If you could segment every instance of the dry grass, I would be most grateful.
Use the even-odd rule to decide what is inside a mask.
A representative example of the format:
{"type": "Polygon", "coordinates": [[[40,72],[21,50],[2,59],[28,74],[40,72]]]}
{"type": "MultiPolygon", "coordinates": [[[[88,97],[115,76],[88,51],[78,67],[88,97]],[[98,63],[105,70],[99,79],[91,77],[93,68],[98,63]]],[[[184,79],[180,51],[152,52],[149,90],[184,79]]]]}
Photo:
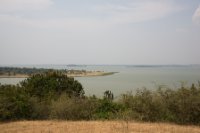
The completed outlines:
{"type": "Polygon", "coordinates": [[[122,121],[80,121],[76,122],[66,121],[18,121],[20,122],[1,123],[0,126],[0,132],[3,133],[200,133],[200,127],[196,126],[183,126],[171,124],[157,123],[145,123],[131,122],[127,123],[122,121]]]}

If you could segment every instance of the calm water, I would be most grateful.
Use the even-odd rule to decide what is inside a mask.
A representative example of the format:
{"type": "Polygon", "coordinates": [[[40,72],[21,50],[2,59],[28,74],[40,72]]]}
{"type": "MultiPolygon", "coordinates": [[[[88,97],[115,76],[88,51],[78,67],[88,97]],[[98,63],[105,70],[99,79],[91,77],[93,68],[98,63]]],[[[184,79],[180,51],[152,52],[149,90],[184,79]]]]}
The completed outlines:
{"type": "MultiPolygon", "coordinates": [[[[125,93],[129,91],[133,91],[133,92],[138,88],[147,87],[145,88],[153,89],[157,88],[158,85],[167,85],[167,86],[176,88],[180,86],[182,81],[188,85],[191,85],[191,83],[197,83],[200,79],[200,66],[176,66],[154,67],[150,67],[122,66],[96,66],[68,67],[64,65],[59,65],[53,66],[49,65],[47,66],[35,66],[34,67],[43,68],[67,69],[73,69],[98,70],[103,71],[120,72],[113,75],[106,76],[92,77],[83,77],[75,78],[80,82],[81,82],[84,88],[86,95],[90,95],[94,94],[98,96],[102,96],[104,91],[106,90],[110,90],[117,96],[123,93],[125,93]]],[[[21,78],[2,78],[0,81],[1,84],[15,84],[25,79],[21,78]]],[[[27,66],[28,67],[32,67],[34,66],[27,66]]]]}

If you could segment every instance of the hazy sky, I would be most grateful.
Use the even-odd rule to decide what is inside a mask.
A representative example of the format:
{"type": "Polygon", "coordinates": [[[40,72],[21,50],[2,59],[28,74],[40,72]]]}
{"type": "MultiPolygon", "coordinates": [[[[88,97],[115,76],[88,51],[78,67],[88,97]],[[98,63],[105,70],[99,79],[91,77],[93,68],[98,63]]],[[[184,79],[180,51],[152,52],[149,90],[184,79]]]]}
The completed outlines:
{"type": "Polygon", "coordinates": [[[200,64],[200,0],[0,0],[0,65],[11,64],[200,64]]]}

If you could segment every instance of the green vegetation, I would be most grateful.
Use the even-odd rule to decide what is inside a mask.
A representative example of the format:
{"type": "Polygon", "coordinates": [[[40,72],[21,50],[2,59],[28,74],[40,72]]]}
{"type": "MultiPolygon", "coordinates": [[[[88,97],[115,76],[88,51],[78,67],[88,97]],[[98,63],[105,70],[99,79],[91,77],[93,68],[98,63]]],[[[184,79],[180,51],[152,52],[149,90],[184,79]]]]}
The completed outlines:
{"type": "MultiPolygon", "coordinates": [[[[44,73],[50,71],[51,69],[36,68],[28,68],[22,67],[24,68],[12,67],[0,67],[0,75],[9,75],[9,76],[13,75],[13,76],[17,74],[21,74],[22,76],[22,74],[29,75],[40,73],[44,73]]],[[[59,70],[64,72],[66,70],[59,70]]]]}
{"type": "Polygon", "coordinates": [[[190,87],[185,87],[183,86],[177,89],[172,89],[161,87],[155,91],[151,91],[146,89],[141,89],[133,94],[131,93],[123,94],[120,99],[113,101],[114,97],[113,93],[110,91],[105,91],[103,98],[97,98],[96,96],[88,97],[84,95],[84,91],[82,85],[77,81],[72,78],[67,77],[66,75],[59,71],[49,71],[47,72],[33,75],[17,85],[0,85],[0,120],[5,121],[25,119],[32,120],[36,119],[39,120],[53,119],[72,120],[95,120],[104,119],[110,120],[119,119],[128,121],[129,120],[147,121],[156,122],[172,122],[182,124],[200,124],[200,85],[193,85],[190,87]]]}
{"type": "Polygon", "coordinates": [[[14,67],[0,67],[0,78],[18,77],[25,78],[30,77],[32,75],[43,73],[45,73],[49,71],[56,71],[69,76],[70,77],[77,77],[94,76],[104,76],[111,75],[116,73],[118,72],[112,72],[96,71],[92,71],[80,70],[76,70],[70,69],[72,70],[62,69],[52,69],[36,68],[28,68],[22,67],[24,68],[14,67]]]}
{"type": "Polygon", "coordinates": [[[105,72],[107,73],[103,73],[102,76],[112,75],[117,73],[119,72],[105,72]]]}

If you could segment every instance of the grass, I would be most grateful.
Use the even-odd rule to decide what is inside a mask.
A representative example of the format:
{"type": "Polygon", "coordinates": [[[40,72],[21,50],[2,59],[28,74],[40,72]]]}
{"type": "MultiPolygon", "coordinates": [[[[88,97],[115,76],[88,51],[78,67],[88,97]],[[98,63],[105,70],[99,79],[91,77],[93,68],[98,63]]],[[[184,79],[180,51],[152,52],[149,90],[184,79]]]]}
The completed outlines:
{"type": "Polygon", "coordinates": [[[200,133],[200,127],[198,126],[185,126],[172,124],[162,123],[144,123],[134,122],[116,121],[17,121],[19,122],[0,123],[0,132],[3,133],[200,133]]]}

